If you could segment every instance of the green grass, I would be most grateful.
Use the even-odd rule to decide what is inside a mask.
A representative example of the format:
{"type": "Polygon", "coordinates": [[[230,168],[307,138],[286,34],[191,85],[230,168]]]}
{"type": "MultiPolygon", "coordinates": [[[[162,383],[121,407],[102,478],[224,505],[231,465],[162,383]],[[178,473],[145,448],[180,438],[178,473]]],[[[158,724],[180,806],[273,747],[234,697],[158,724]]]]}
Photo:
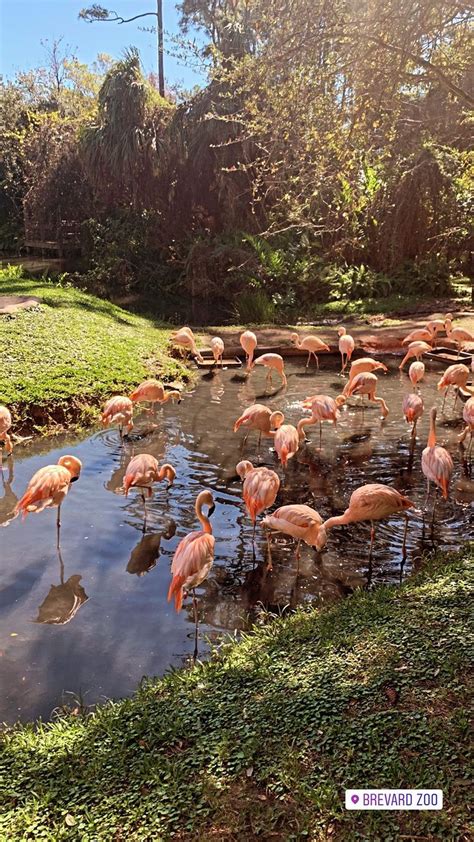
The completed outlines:
{"type": "Polygon", "coordinates": [[[169,330],[149,319],[133,315],[110,303],[73,288],[44,280],[30,280],[23,278],[20,267],[0,271],[0,295],[33,295],[41,300],[38,310],[20,311],[13,316],[0,316],[0,346],[2,350],[2,365],[0,369],[0,402],[12,408],[16,427],[26,428],[51,422],[86,421],[91,416],[90,409],[107,396],[133,387],[152,372],[166,381],[185,376],[187,371],[182,364],[168,356],[167,349],[169,330]]]}
{"type": "Polygon", "coordinates": [[[372,593],[360,593],[322,612],[302,610],[261,627],[196,668],[172,672],[163,679],[144,683],[132,699],[106,704],[87,717],[67,717],[50,724],[14,727],[4,733],[0,767],[3,790],[0,812],[0,838],[11,840],[157,840],[175,838],[182,840],[324,839],[385,841],[402,839],[468,840],[467,816],[469,797],[467,750],[469,698],[468,678],[472,552],[432,560],[426,570],[399,589],[384,587],[372,593]],[[441,787],[446,802],[443,812],[345,812],[342,802],[345,787],[441,787]]]}

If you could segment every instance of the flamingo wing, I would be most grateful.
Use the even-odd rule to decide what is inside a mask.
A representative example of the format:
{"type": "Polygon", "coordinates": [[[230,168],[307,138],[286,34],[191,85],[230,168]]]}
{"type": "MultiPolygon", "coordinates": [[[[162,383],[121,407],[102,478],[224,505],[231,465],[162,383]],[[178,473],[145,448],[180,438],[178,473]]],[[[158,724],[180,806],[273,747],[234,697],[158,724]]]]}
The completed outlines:
{"type": "Polygon", "coordinates": [[[67,469],[59,465],[51,465],[43,468],[35,473],[29,483],[25,493],[18,502],[15,509],[16,513],[21,512],[25,515],[30,511],[34,511],[39,512],[48,506],[57,504],[68,492],[71,480],[71,474],[67,469]]]}

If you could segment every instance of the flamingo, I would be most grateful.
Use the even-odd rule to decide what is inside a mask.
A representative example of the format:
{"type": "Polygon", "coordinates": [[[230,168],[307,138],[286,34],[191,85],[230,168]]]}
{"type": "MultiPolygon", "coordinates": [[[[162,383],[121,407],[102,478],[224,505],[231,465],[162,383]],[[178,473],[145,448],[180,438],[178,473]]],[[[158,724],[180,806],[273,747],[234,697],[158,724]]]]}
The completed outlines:
{"type": "Polygon", "coordinates": [[[307,335],[301,340],[297,333],[291,334],[291,339],[297,348],[301,350],[308,351],[308,357],[306,365],[306,369],[309,367],[311,355],[313,355],[316,361],[317,367],[319,370],[319,362],[317,354],[323,351],[328,352],[330,351],[330,347],[315,335],[307,335]]]}
{"type": "MultiPolygon", "coordinates": [[[[282,425],[284,421],[284,416],[282,412],[278,411],[272,412],[270,408],[260,404],[253,404],[244,411],[244,412],[236,421],[233,428],[234,434],[242,425],[247,429],[252,429],[259,430],[259,434],[258,447],[260,447],[261,438],[262,434],[271,436],[275,433],[273,431],[282,425]]],[[[243,443],[244,445],[248,437],[247,433],[243,443]]]]}
{"type": "MultiPolygon", "coordinates": [[[[384,519],[398,513],[414,507],[414,503],[405,496],[392,487],[379,483],[370,483],[357,488],[351,495],[348,507],[342,515],[331,517],[321,525],[327,531],[335,526],[369,520],[371,521],[371,539],[369,553],[369,560],[371,560],[375,533],[374,521],[384,519]]],[[[406,516],[403,544],[403,553],[405,554],[406,537],[408,521],[406,516]]]]}
{"type": "Polygon", "coordinates": [[[176,611],[180,610],[187,591],[192,590],[195,625],[195,646],[193,660],[195,661],[197,656],[198,622],[197,603],[195,589],[205,580],[213,564],[215,541],[209,519],[215,508],[214,500],[210,491],[204,490],[196,497],[195,508],[196,515],[202,526],[202,530],[191,532],[181,540],[175,552],[171,567],[172,579],[168,593],[168,602],[174,597],[176,611]],[[202,512],[203,506],[209,507],[207,516],[202,512]]]}
{"type": "Polygon", "coordinates": [[[268,370],[266,380],[267,380],[267,384],[272,385],[272,371],[274,370],[278,372],[282,379],[282,385],[287,386],[287,380],[284,369],[284,361],[281,355],[274,353],[266,353],[257,358],[252,365],[264,365],[268,370]]]}
{"type": "Polygon", "coordinates": [[[448,314],[445,321],[445,328],[448,339],[453,340],[458,347],[459,353],[463,344],[467,342],[474,342],[474,334],[470,331],[460,327],[452,328],[452,318],[451,314],[448,314]],[[451,318],[447,317],[451,316],[451,318]]]}
{"type": "MultiPolygon", "coordinates": [[[[443,447],[436,444],[436,425],[437,409],[433,407],[430,413],[430,427],[427,446],[423,451],[421,460],[422,470],[427,480],[427,486],[426,505],[428,501],[430,490],[430,482],[433,481],[441,490],[442,495],[445,500],[448,497],[449,485],[454,466],[452,458],[448,451],[443,447]]],[[[435,514],[436,500],[435,495],[433,510],[433,523],[435,514]]]]}
{"type": "Polygon", "coordinates": [[[311,417],[301,419],[298,423],[297,428],[300,439],[304,438],[304,427],[315,424],[319,422],[320,428],[320,446],[322,435],[322,421],[332,421],[335,427],[340,414],[338,407],[345,402],[341,395],[335,399],[330,396],[324,395],[314,395],[306,398],[301,404],[302,408],[310,409],[311,413],[311,417]]]}
{"type": "Polygon", "coordinates": [[[216,366],[220,359],[221,368],[223,364],[224,344],[223,340],[219,337],[216,336],[211,339],[211,347],[215,362],[216,366]]]}
{"type": "Polygon", "coordinates": [[[402,345],[409,344],[416,341],[423,341],[431,345],[434,339],[434,333],[426,327],[427,328],[422,329],[418,329],[414,330],[407,335],[402,341],[402,345]]]}
{"type": "Polygon", "coordinates": [[[255,537],[256,520],[258,515],[266,509],[272,506],[277,496],[280,486],[280,480],[276,472],[265,467],[261,467],[255,468],[250,461],[245,460],[239,462],[236,467],[236,471],[243,482],[243,498],[249,515],[253,523],[253,541],[255,537]]]}
{"type": "Polygon", "coordinates": [[[438,319],[430,320],[425,326],[426,330],[430,331],[434,339],[436,339],[438,333],[445,329],[445,322],[447,318],[452,318],[451,314],[447,314],[444,319],[438,319]]]}
{"type": "Polygon", "coordinates": [[[415,388],[419,389],[418,383],[422,380],[425,374],[425,366],[423,362],[419,361],[415,361],[410,365],[408,374],[411,382],[415,388]]]}
{"type": "MultiPolygon", "coordinates": [[[[29,512],[39,513],[48,507],[57,508],[57,548],[60,544],[60,533],[61,521],[60,517],[61,505],[70,488],[71,483],[75,482],[80,476],[82,465],[81,461],[74,456],[66,455],[59,458],[57,464],[43,467],[35,473],[28,484],[26,491],[16,505],[11,520],[15,519],[21,513],[24,519],[29,512]]],[[[3,525],[7,526],[10,520],[3,525]]]]}
{"type": "Polygon", "coordinates": [[[407,423],[412,423],[411,437],[415,437],[416,433],[416,427],[418,419],[421,417],[424,409],[424,405],[421,396],[414,394],[409,394],[404,397],[402,409],[407,423]]]}
{"type": "Polygon", "coordinates": [[[304,504],[291,504],[282,506],[262,520],[262,527],[297,539],[296,556],[299,571],[300,545],[302,540],[310,546],[314,546],[318,551],[322,550],[326,543],[327,538],[323,523],[322,518],[316,510],[304,504]]]}
{"type": "Polygon", "coordinates": [[[173,466],[168,463],[163,464],[160,468],[155,457],[149,454],[144,453],[134,456],[129,462],[124,479],[124,484],[125,496],[127,496],[130,488],[135,487],[140,489],[144,507],[144,518],[143,531],[146,531],[147,510],[146,505],[146,496],[151,499],[152,495],[152,486],[154,482],[160,482],[166,478],[168,482],[168,488],[172,485],[176,476],[176,472],[173,466]]]}
{"type": "Polygon", "coordinates": [[[458,440],[461,444],[464,441],[468,434],[470,434],[470,445],[469,450],[471,447],[473,438],[474,430],[474,396],[467,400],[464,406],[463,411],[463,419],[466,425],[463,431],[460,435],[458,440]]]}
{"type": "Polygon", "coordinates": [[[341,366],[342,364],[341,374],[343,374],[347,365],[349,364],[355,347],[355,342],[352,336],[347,333],[345,328],[342,326],[338,328],[339,341],[338,345],[341,356],[341,366]]]}
{"type": "Polygon", "coordinates": [[[287,467],[288,461],[291,458],[295,455],[299,448],[299,443],[300,435],[296,428],[290,424],[282,424],[276,431],[274,437],[274,447],[283,467],[287,467]]]}
{"type": "Polygon", "coordinates": [[[155,403],[163,404],[170,400],[174,401],[181,402],[181,395],[179,391],[175,390],[166,391],[161,382],[154,379],[149,379],[141,383],[130,395],[130,399],[133,403],[144,402],[149,402],[152,406],[151,411],[153,411],[155,403]]]}
{"type": "Polygon", "coordinates": [[[381,362],[369,357],[365,358],[360,358],[352,362],[349,374],[349,382],[353,380],[358,374],[365,372],[372,372],[380,369],[387,373],[388,367],[381,362]]]}
{"type": "MultiPolygon", "coordinates": [[[[437,386],[438,390],[445,389],[444,397],[442,407],[442,412],[444,408],[447,395],[451,386],[457,386],[458,388],[465,388],[469,377],[469,368],[463,364],[453,364],[447,368],[437,386]]],[[[458,395],[458,391],[456,391],[454,406],[456,405],[458,395]]]]}
{"type": "Polygon", "coordinates": [[[102,414],[101,419],[104,426],[109,426],[112,424],[118,424],[119,428],[120,438],[123,439],[123,428],[125,427],[128,434],[133,427],[133,404],[131,399],[125,396],[115,396],[108,400],[105,405],[102,414]]]}
{"type": "Polygon", "coordinates": [[[257,344],[257,338],[255,334],[249,330],[245,330],[240,336],[240,344],[244,351],[246,355],[247,371],[251,371],[254,354],[257,344]]]}
{"type": "Polygon", "coordinates": [[[196,341],[193,331],[188,327],[184,327],[175,332],[171,336],[171,340],[174,345],[178,345],[183,351],[190,351],[191,355],[197,359],[201,364],[204,360],[197,348],[196,341]]]}
{"type": "Polygon", "coordinates": [[[398,369],[402,370],[406,362],[410,359],[415,357],[418,361],[423,354],[432,350],[431,346],[427,342],[421,341],[414,341],[409,344],[405,355],[398,369]]]}
{"type": "Polygon", "coordinates": [[[3,448],[7,457],[13,452],[13,445],[11,437],[8,432],[12,425],[11,413],[7,407],[3,405],[0,405],[0,471],[2,468],[2,464],[3,448]]]}
{"type": "Polygon", "coordinates": [[[370,400],[381,405],[382,418],[386,418],[389,414],[389,410],[387,405],[383,398],[376,396],[376,391],[378,380],[377,376],[371,372],[361,372],[346,384],[341,397],[347,398],[355,394],[367,395],[370,400]]]}

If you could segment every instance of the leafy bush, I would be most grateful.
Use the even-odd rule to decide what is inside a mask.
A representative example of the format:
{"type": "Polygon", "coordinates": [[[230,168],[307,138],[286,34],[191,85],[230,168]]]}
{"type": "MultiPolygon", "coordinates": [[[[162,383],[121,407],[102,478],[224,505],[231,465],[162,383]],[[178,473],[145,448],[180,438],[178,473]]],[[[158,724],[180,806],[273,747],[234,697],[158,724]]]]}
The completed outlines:
{"type": "Polygon", "coordinates": [[[263,289],[255,288],[250,288],[238,294],[235,304],[235,316],[238,322],[242,324],[247,324],[272,323],[275,318],[275,304],[263,289]]]}

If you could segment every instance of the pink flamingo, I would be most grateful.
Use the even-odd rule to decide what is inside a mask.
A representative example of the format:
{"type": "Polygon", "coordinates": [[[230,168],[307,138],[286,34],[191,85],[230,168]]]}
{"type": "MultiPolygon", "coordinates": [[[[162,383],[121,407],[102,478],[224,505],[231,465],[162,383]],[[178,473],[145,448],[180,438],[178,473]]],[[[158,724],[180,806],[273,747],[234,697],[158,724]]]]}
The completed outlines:
{"type": "Polygon", "coordinates": [[[424,341],[414,341],[409,344],[407,351],[399,367],[401,371],[408,360],[414,357],[419,360],[422,355],[432,350],[431,345],[424,341]]]}
{"type": "MultiPolygon", "coordinates": [[[[59,458],[57,464],[45,466],[37,471],[31,479],[24,494],[16,505],[12,519],[16,518],[21,513],[24,519],[29,512],[39,513],[46,508],[57,508],[57,545],[59,549],[61,521],[60,517],[61,505],[69,490],[71,484],[79,478],[82,467],[81,461],[73,456],[66,455],[59,458]]],[[[3,525],[7,526],[10,520],[3,525]]]]}
{"type": "Polygon", "coordinates": [[[294,457],[299,448],[299,443],[300,435],[296,428],[290,424],[282,424],[276,431],[274,437],[274,447],[283,467],[286,468],[289,459],[294,457]]]}
{"type": "Polygon", "coordinates": [[[105,405],[102,414],[101,419],[104,426],[109,426],[113,424],[118,424],[119,428],[120,438],[123,439],[123,429],[125,426],[127,434],[133,429],[133,404],[131,399],[125,396],[115,396],[108,400],[105,405]]]}
{"type": "Polygon", "coordinates": [[[132,487],[140,489],[144,507],[144,518],[143,531],[146,531],[147,510],[146,505],[146,497],[152,498],[152,486],[154,482],[160,482],[166,478],[168,482],[168,488],[172,485],[176,476],[176,472],[173,466],[167,463],[163,464],[160,468],[156,458],[149,454],[144,453],[134,456],[129,462],[124,479],[124,484],[125,496],[128,496],[129,489],[132,487]]]}
{"type": "Polygon", "coordinates": [[[412,424],[411,436],[415,438],[416,432],[416,428],[417,422],[423,413],[424,407],[422,398],[416,394],[409,394],[404,397],[402,409],[407,422],[412,424]]]}
{"type": "MultiPolygon", "coordinates": [[[[371,560],[375,533],[374,521],[381,520],[414,507],[414,503],[401,493],[389,486],[379,483],[370,483],[357,488],[351,495],[348,507],[342,515],[331,517],[323,523],[323,528],[327,531],[335,526],[368,520],[371,521],[371,538],[369,554],[371,560]]],[[[403,544],[403,555],[405,552],[408,520],[406,516],[403,544]]]]}
{"type": "Polygon", "coordinates": [[[153,411],[155,403],[163,404],[170,400],[180,403],[181,399],[181,395],[179,391],[175,390],[166,391],[161,382],[154,379],[150,379],[142,382],[131,394],[130,398],[133,403],[144,402],[148,402],[152,405],[150,411],[153,411]]]}
{"type": "Polygon", "coordinates": [[[410,365],[408,374],[411,382],[416,389],[419,389],[418,383],[422,380],[425,374],[425,366],[423,362],[419,361],[415,361],[410,365]]]}
{"type": "Polygon", "coordinates": [[[456,391],[454,405],[455,406],[457,401],[459,388],[465,388],[469,377],[469,368],[463,364],[454,364],[447,368],[437,385],[438,390],[445,389],[444,397],[442,407],[442,412],[444,408],[447,395],[451,386],[455,386],[459,387],[456,391]]]}
{"type": "Polygon", "coordinates": [[[386,418],[389,414],[389,410],[387,405],[383,398],[377,396],[376,391],[378,380],[377,376],[371,372],[361,372],[346,384],[341,397],[347,398],[353,395],[367,395],[368,399],[381,405],[382,418],[386,418]]]}
{"type": "Polygon", "coordinates": [[[474,342],[474,334],[470,331],[460,327],[452,328],[452,318],[447,318],[452,314],[448,314],[445,321],[445,328],[448,339],[454,341],[457,346],[459,351],[461,350],[463,344],[467,342],[474,342]]]}
{"type": "Polygon", "coordinates": [[[272,506],[277,496],[280,486],[280,480],[276,472],[265,467],[255,468],[250,461],[245,460],[239,462],[236,467],[236,471],[243,482],[243,498],[249,515],[253,524],[253,541],[255,537],[256,519],[264,510],[272,506]]]}
{"type": "Polygon", "coordinates": [[[341,366],[342,364],[341,374],[343,374],[347,365],[349,364],[355,347],[355,342],[352,336],[347,333],[345,327],[342,326],[338,328],[339,341],[338,345],[341,356],[341,366]]]}
{"type": "Polygon", "coordinates": [[[432,331],[427,328],[422,329],[418,329],[414,330],[407,335],[402,341],[402,345],[409,344],[416,341],[423,341],[431,345],[434,339],[434,335],[432,331]]]}
{"type": "Polygon", "coordinates": [[[293,537],[297,540],[296,555],[299,570],[300,548],[301,540],[310,546],[314,546],[319,552],[325,546],[327,537],[321,517],[316,510],[304,504],[289,504],[279,508],[262,520],[262,527],[277,532],[293,537]]]}
{"type": "Polygon", "coordinates": [[[474,430],[474,396],[466,400],[463,410],[463,419],[466,425],[463,431],[460,435],[458,440],[461,444],[465,439],[469,433],[470,435],[470,441],[469,452],[472,445],[474,430]]]}
{"type": "Polygon", "coordinates": [[[223,340],[219,337],[216,336],[211,339],[211,347],[215,362],[216,366],[220,360],[221,368],[223,364],[224,344],[223,340]]]}
{"type": "Polygon", "coordinates": [[[315,356],[314,357],[319,370],[319,362],[317,354],[323,351],[328,352],[330,351],[329,346],[315,335],[307,335],[301,340],[297,333],[291,334],[291,339],[299,350],[308,351],[308,357],[306,365],[306,369],[309,367],[311,355],[315,356]]]}
{"type": "Polygon", "coordinates": [[[257,358],[252,365],[264,365],[268,370],[266,378],[267,385],[272,385],[272,371],[277,371],[281,378],[283,387],[287,385],[287,380],[284,369],[284,361],[280,354],[273,353],[266,353],[257,358]]]}
{"type": "Polygon", "coordinates": [[[253,359],[256,347],[257,347],[257,339],[256,334],[249,330],[245,330],[240,336],[240,344],[244,351],[246,355],[247,371],[250,371],[252,367],[253,359]]]}
{"type": "Polygon", "coordinates": [[[12,425],[11,413],[7,407],[3,405],[0,405],[0,471],[2,467],[3,448],[7,457],[13,452],[13,445],[11,437],[8,432],[12,425]]]}
{"type": "Polygon", "coordinates": [[[195,662],[197,655],[198,627],[198,616],[195,589],[205,580],[213,564],[215,541],[209,519],[215,508],[213,496],[210,491],[204,490],[198,496],[195,503],[196,515],[202,526],[202,530],[191,532],[181,540],[174,554],[171,567],[172,579],[168,593],[168,602],[174,597],[176,612],[181,609],[183,598],[187,595],[187,591],[192,590],[195,625],[195,646],[193,659],[195,662]],[[202,512],[203,506],[208,506],[207,516],[202,512]]]}
{"type": "Polygon", "coordinates": [[[171,335],[172,344],[177,345],[184,351],[189,351],[199,362],[203,363],[203,358],[197,348],[195,336],[192,330],[188,327],[183,327],[171,335]]]}
{"type": "Polygon", "coordinates": [[[353,380],[359,373],[372,372],[380,369],[386,373],[388,370],[387,366],[381,362],[369,357],[364,358],[360,358],[352,362],[349,374],[349,382],[353,380]]]}
{"type": "MultiPolygon", "coordinates": [[[[253,429],[259,431],[258,447],[260,448],[261,438],[262,434],[272,436],[274,435],[274,431],[284,423],[284,416],[282,412],[278,411],[273,411],[269,408],[260,404],[254,404],[248,407],[240,417],[236,421],[233,428],[234,434],[242,426],[248,429],[253,429]]],[[[248,432],[244,439],[243,446],[247,440],[248,432]]]]}
{"type": "MultiPolygon", "coordinates": [[[[430,490],[430,482],[433,481],[441,490],[442,495],[444,499],[448,499],[449,485],[454,466],[452,458],[448,451],[443,447],[436,444],[436,422],[437,412],[434,406],[430,413],[430,427],[427,447],[423,450],[421,462],[423,472],[427,480],[427,486],[426,505],[428,501],[430,490]]],[[[436,495],[433,510],[433,522],[436,504],[436,495]]]]}
{"type": "Polygon", "coordinates": [[[339,396],[335,399],[330,396],[324,395],[314,395],[306,398],[301,404],[302,408],[311,410],[311,417],[301,419],[296,426],[301,440],[305,437],[304,427],[313,425],[319,422],[320,428],[320,446],[322,437],[322,421],[332,421],[335,427],[340,414],[338,407],[344,402],[343,396],[339,396]]]}

